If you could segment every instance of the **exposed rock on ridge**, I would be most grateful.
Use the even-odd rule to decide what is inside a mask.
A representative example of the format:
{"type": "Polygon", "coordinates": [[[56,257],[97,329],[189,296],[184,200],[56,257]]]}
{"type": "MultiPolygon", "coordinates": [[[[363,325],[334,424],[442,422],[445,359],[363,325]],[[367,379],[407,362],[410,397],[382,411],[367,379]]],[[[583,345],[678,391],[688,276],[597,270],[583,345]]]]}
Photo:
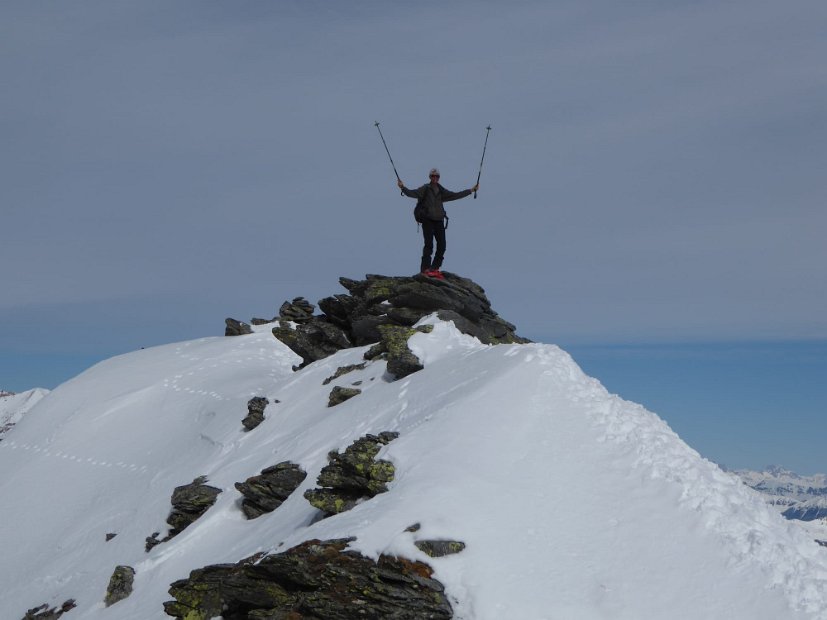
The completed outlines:
{"type": "MultiPolygon", "coordinates": [[[[488,344],[529,342],[517,335],[515,326],[502,319],[493,309],[481,286],[469,279],[445,271],[445,280],[440,280],[419,275],[411,277],[392,277],[380,275],[367,275],[365,280],[354,280],[342,277],[339,281],[348,292],[324,298],[317,303],[323,314],[314,316],[315,307],[299,297],[282,305],[279,316],[279,326],[273,329],[274,335],[302,357],[301,367],[330,355],[341,349],[375,343],[383,340],[383,329],[409,327],[435,311],[441,319],[453,321],[459,330],[488,344]]],[[[244,324],[234,320],[232,334],[243,332],[244,324]]]]}
{"type": "Polygon", "coordinates": [[[180,619],[203,620],[214,617],[231,618],[291,619],[352,618],[393,618],[398,620],[449,619],[453,614],[441,583],[432,578],[433,570],[427,564],[381,554],[376,562],[346,547],[349,539],[323,541],[311,540],[280,554],[249,558],[238,563],[214,565],[193,571],[189,578],[173,583],[169,591],[176,600],[165,603],[165,613],[180,619]]]}

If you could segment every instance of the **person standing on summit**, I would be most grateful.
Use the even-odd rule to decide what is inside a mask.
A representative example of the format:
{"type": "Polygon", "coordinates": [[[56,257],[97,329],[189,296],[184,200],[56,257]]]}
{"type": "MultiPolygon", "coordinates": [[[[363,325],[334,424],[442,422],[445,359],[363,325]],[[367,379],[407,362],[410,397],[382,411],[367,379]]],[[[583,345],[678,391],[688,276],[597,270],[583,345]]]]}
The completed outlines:
{"type": "Polygon", "coordinates": [[[445,221],[447,217],[443,203],[463,198],[478,190],[478,183],[471,188],[458,192],[453,192],[446,189],[439,184],[440,174],[438,169],[434,168],[429,171],[430,182],[414,190],[408,189],[400,179],[396,180],[398,185],[404,195],[416,199],[423,212],[417,219],[422,225],[424,243],[420,269],[420,273],[429,277],[444,278],[440,270],[443,261],[446,248],[445,221]],[[436,252],[432,259],[434,241],[436,239],[436,252]]]}

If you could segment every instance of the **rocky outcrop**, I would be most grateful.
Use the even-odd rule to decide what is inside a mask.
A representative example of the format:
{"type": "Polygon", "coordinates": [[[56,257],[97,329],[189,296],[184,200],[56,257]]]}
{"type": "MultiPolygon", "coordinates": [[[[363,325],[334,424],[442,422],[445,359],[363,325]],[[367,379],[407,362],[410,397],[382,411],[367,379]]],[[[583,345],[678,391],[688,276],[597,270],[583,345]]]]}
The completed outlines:
{"type": "Polygon", "coordinates": [[[279,318],[285,320],[292,321],[299,324],[309,322],[312,318],[315,310],[315,306],[307,301],[304,297],[296,297],[291,302],[285,301],[280,308],[279,313],[279,318]]]}
{"type": "Polygon", "coordinates": [[[35,608],[29,609],[21,620],[57,620],[65,613],[77,607],[75,599],[68,599],[58,608],[51,608],[45,603],[35,608]]]}
{"type": "Polygon", "coordinates": [[[208,566],[191,572],[189,578],[173,583],[169,591],[176,600],[164,603],[166,614],[184,620],[205,620],[216,617],[231,619],[250,618],[281,620],[296,619],[349,619],[353,618],[411,620],[433,619],[438,620],[451,618],[453,614],[442,584],[433,578],[433,571],[427,564],[381,554],[376,561],[346,548],[351,539],[321,541],[311,540],[280,554],[249,558],[238,563],[208,566]]]}
{"type": "Polygon", "coordinates": [[[328,456],[329,464],[322,469],[317,481],[320,488],[312,489],[305,492],[304,497],[314,506],[329,516],[349,510],[362,501],[387,491],[387,483],[393,480],[395,473],[394,465],[388,461],[374,459],[382,447],[398,437],[398,433],[384,432],[377,436],[368,434],[347,447],[343,453],[331,452],[328,456]]]}
{"type": "Polygon", "coordinates": [[[253,333],[250,325],[246,323],[238,321],[232,318],[228,318],[224,320],[226,325],[225,330],[225,336],[236,336],[249,334],[253,333]]]}
{"type": "Polygon", "coordinates": [[[336,386],[330,391],[328,402],[328,407],[333,407],[346,401],[362,393],[361,390],[357,388],[351,388],[336,386]]]}
{"type": "Polygon", "coordinates": [[[135,570],[129,566],[117,566],[114,571],[111,577],[108,585],[104,601],[106,608],[129,597],[133,590],[135,570]]]}
{"type": "Polygon", "coordinates": [[[283,462],[276,465],[263,469],[259,475],[248,478],[245,482],[235,484],[236,489],[241,492],[244,497],[241,504],[242,510],[248,519],[255,519],[263,514],[272,512],[282,504],[301,484],[308,475],[298,465],[288,462],[283,462]]]}
{"type": "Polygon", "coordinates": [[[242,424],[245,428],[246,432],[252,430],[262,423],[265,419],[264,414],[264,410],[270,401],[264,397],[255,397],[248,401],[248,415],[242,420],[242,424]]]}
{"type": "Polygon", "coordinates": [[[172,509],[166,521],[171,527],[169,534],[165,538],[158,540],[159,531],[146,539],[146,551],[148,552],[157,545],[167,541],[176,536],[200,517],[214,504],[218,496],[222,491],[218,488],[207,485],[205,475],[195,479],[192,483],[175,488],[171,499],[172,509]]]}
{"type": "Polygon", "coordinates": [[[516,335],[516,327],[500,318],[492,309],[483,289],[471,280],[446,272],[444,281],[419,275],[411,277],[391,277],[379,275],[368,275],[365,280],[339,279],[349,294],[338,294],[320,300],[318,304],[324,315],[312,315],[313,306],[300,297],[282,306],[279,326],[273,329],[273,334],[303,358],[301,367],[345,348],[379,342],[383,337],[383,328],[411,327],[422,318],[435,312],[443,319],[453,321],[459,330],[489,344],[529,342],[516,335]]]}
{"type": "Polygon", "coordinates": [[[299,369],[313,362],[333,354],[340,350],[354,346],[342,329],[315,316],[311,321],[303,324],[292,324],[282,319],[277,327],[273,329],[274,336],[289,347],[302,358],[302,363],[293,369],[299,369]]]}

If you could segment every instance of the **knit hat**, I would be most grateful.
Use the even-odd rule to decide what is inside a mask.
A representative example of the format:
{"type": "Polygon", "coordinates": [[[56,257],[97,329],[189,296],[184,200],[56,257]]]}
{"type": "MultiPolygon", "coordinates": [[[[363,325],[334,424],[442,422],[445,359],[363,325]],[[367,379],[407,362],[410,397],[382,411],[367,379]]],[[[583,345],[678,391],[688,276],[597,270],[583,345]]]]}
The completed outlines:
{"type": "Polygon", "coordinates": [[[438,169],[436,168],[432,168],[429,172],[429,177],[433,175],[440,176],[440,173],[438,169]]]}

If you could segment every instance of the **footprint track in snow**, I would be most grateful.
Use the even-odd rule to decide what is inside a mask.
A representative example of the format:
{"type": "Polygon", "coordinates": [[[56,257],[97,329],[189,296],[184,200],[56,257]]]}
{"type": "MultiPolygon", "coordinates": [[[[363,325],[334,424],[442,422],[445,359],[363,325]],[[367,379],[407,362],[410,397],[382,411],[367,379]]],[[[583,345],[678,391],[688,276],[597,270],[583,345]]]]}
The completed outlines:
{"type": "Polygon", "coordinates": [[[79,456],[61,451],[57,451],[53,452],[49,449],[36,444],[20,443],[13,441],[4,441],[0,443],[0,449],[20,450],[37,454],[43,456],[66,460],[85,465],[110,468],[115,467],[126,470],[139,473],[145,473],[149,471],[148,466],[131,463],[126,463],[122,461],[116,462],[112,462],[104,460],[99,460],[92,457],[79,456]]]}

